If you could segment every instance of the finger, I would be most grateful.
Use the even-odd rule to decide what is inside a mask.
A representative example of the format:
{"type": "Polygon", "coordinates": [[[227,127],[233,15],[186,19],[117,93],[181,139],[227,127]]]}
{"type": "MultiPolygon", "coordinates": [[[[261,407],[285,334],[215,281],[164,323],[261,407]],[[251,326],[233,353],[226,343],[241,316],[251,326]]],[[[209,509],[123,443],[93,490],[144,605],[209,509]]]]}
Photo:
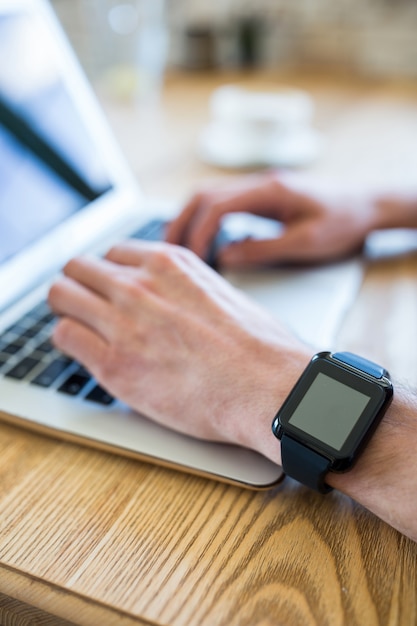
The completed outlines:
{"type": "Polygon", "coordinates": [[[113,264],[135,267],[135,268],[143,266],[153,254],[167,249],[171,246],[165,242],[140,241],[133,239],[129,239],[113,246],[106,254],[104,258],[113,264]]]}
{"type": "Polygon", "coordinates": [[[58,321],[54,329],[52,337],[53,341],[57,348],[85,366],[90,371],[93,376],[98,377],[100,366],[104,361],[107,348],[107,343],[97,333],[75,320],[67,317],[58,321]]]}
{"type": "MultiPolygon", "coordinates": [[[[249,210],[244,203],[233,208],[233,199],[229,200],[227,205],[222,211],[222,193],[200,193],[193,196],[178,216],[171,222],[167,228],[165,239],[168,243],[173,243],[189,247],[195,251],[199,256],[203,256],[203,252],[199,254],[198,247],[194,247],[194,243],[192,240],[193,232],[200,230],[200,217],[211,215],[212,219],[211,228],[208,226],[209,233],[207,237],[206,248],[208,248],[208,244],[217,232],[220,219],[224,213],[235,211],[242,211],[249,210]]],[[[239,203],[245,194],[237,195],[235,191],[228,196],[236,196],[235,202],[239,203]]],[[[247,203],[250,207],[251,199],[247,203]]]]}
{"type": "Polygon", "coordinates": [[[278,220],[284,219],[288,220],[289,205],[295,203],[290,201],[289,195],[286,188],[273,179],[268,179],[262,186],[258,184],[245,186],[238,192],[221,197],[209,204],[203,205],[195,216],[193,221],[189,228],[188,245],[198,256],[205,258],[211,242],[218,231],[222,218],[227,214],[239,212],[244,212],[278,220]]]}
{"type": "Polygon", "coordinates": [[[225,194],[232,195],[239,193],[239,190],[245,189],[250,186],[258,185],[260,181],[259,176],[253,177],[245,176],[243,179],[239,178],[234,185],[228,184],[225,191],[219,183],[213,183],[211,192],[208,184],[206,189],[194,194],[188,201],[178,215],[171,221],[166,230],[165,239],[168,243],[174,243],[182,245],[186,245],[187,243],[189,226],[196,215],[204,205],[206,207],[214,203],[216,198],[225,194]]]}
{"type": "Polygon", "coordinates": [[[74,258],[67,263],[63,271],[65,276],[73,280],[106,299],[111,299],[115,289],[114,283],[120,275],[119,267],[106,258],[99,258],[83,256],[74,258]]]}
{"type": "Polygon", "coordinates": [[[219,264],[221,268],[235,269],[260,266],[271,264],[276,258],[276,250],[277,240],[253,240],[249,239],[243,241],[237,242],[230,245],[221,250],[219,254],[219,264]]]}
{"type": "Polygon", "coordinates": [[[308,260],[311,251],[305,249],[300,238],[290,233],[277,238],[257,240],[249,239],[239,242],[234,243],[221,251],[219,255],[219,262],[222,267],[226,268],[235,269],[253,266],[264,266],[273,264],[308,260]]]}
{"type": "Polygon", "coordinates": [[[197,193],[187,203],[179,214],[168,226],[166,230],[165,239],[168,243],[179,244],[185,244],[187,237],[188,228],[194,216],[197,212],[203,201],[203,193],[197,193]]]}
{"type": "Polygon", "coordinates": [[[206,275],[213,272],[204,263],[188,250],[183,247],[165,242],[146,242],[142,245],[138,246],[136,241],[127,241],[113,247],[106,255],[106,259],[117,265],[135,267],[137,273],[137,268],[143,267],[144,271],[142,277],[152,275],[157,275],[163,278],[171,276],[173,272],[186,272],[190,269],[194,271],[202,272],[206,275]]]}
{"type": "Polygon", "coordinates": [[[49,304],[54,311],[59,315],[69,316],[79,321],[93,329],[100,334],[104,338],[109,336],[111,315],[109,302],[79,283],[68,277],[63,276],[52,285],[49,292],[48,299],[49,304]]]}

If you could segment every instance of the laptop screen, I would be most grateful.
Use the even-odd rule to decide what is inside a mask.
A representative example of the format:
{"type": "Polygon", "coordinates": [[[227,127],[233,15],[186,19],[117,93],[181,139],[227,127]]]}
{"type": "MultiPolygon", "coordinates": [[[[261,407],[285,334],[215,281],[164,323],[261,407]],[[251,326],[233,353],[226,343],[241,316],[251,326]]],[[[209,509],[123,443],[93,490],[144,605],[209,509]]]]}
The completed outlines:
{"type": "Polygon", "coordinates": [[[16,10],[0,15],[0,146],[0,264],[17,254],[65,220],[111,189],[110,177],[85,124],[79,115],[61,73],[54,47],[53,37],[38,16],[29,12],[16,10]]]}

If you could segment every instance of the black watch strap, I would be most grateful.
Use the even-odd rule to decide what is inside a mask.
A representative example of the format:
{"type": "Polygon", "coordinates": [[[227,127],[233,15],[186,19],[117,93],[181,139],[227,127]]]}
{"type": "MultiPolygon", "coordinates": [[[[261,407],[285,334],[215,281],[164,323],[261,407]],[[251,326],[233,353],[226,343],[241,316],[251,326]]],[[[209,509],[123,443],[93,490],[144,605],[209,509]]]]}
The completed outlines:
{"type": "Polygon", "coordinates": [[[333,489],[324,482],[324,478],[328,471],[330,466],[330,461],[321,455],[306,447],[290,437],[284,434],[281,440],[281,452],[282,466],[285,473],[305,485],[321,493],[327,493],[333,489]]]}
{"type": "MultiPolygon", "coordinates": [[[[289,435],[283,434],[281,441],[281,450],[282,466],[285,473],[305,485],[321,493],[329,493],[333,488],[326,484],[324,479],[329,469],[331,464],[330,460],[293,439],[289,435]]],[[[332,354],[332,358],[369,375],[376,379],[380,379],[385,376],[390,377],[386,369],[368,360],[349,352],[338,352],[332,354]]]]}

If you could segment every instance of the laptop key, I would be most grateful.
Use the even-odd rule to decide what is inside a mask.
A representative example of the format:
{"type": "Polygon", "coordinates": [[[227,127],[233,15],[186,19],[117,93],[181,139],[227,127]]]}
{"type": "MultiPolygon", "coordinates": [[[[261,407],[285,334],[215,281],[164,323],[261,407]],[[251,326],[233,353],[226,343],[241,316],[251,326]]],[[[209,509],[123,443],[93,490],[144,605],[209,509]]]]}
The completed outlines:
{"type": "Polygon", "coordinates": [[[56,318],[56,316],[54,313],[50,312],[51,313],[47,313],[44,315],[39,319],[39,323],[43,324],[44,325],[48,324],[56,318]]]}
{"type": "Polygon", "coordinates": [[[1,352],[2,352],[9,355],[13,355],[20,351],[24,346],[25,342],[21,340],[17,339],[17,340],[11,342],[1,347],[1,352]]]}
{"type": "Polygon", "coordinates": [[[7,333],[13,333],[11,334],[19,335],[24,331],[26,327],[22,325],[19,321],[8,328],[4,331],[3,332],[4,336],[7,333]]]}
{"type": "Polygon", "coordinates": [[[78,365],[78,366],[74,373],[86,378],[90,379],[91,378],[91,374],[90,373],[84,366],[80,365],[78,365]]]}
{"type": "Polygon", "coordinates": [[[23,359],[9,370],[5,372],[5,376],[19,380],[25,378],[29,372],[35,368],[39,363],[38,359],[28,356],[23,359]]]}
{"type": "Polygon", "coordinates": [[[65,381],[58,387],[58,391],[69,395],[74,396],[78,395],[89,381],[91,377],[83,375],[84,374],[74,373],[65,381]]]}
{"type": "Polygon", "coordinates": [[[60,375],[64,373],[67,368],[71,365],[73,361],[69,357],[61,356],[56,359],[48,364],[46,368],[37,375],[30,383],[43,387],[50,387],[60,375]]]}
{"type": "Polygon", "coordinates": [[[114,397],[110,395],[107,391],[97,384],[85,397],[85,399],[94,402],[104,405],[109,405],[114,402],[114,397]]]}
{"type": "Polygon", "coordinates": [[[36,324],[24,330],[18,335],[22,338],[26,338],[28,339],[34,337],[39,334],[40,331],[42,331],[43,327],[41,324],[36,324]]]}
{"type": "Polygon", "coordinates": [[[165,232],[167,225],[167,220],[156,218],[152,219],[141,227],[135,232],[131,234],[131,238],[137,239],[141,239],[149,241],[160,241],[164,240],[165,232]]]}
{"type": "Polygon", "coordinates": [[[44,353],[49,353],[53,351],[55,349],[53,344],[50,339],[46,339],[36,346],[36,350],[37,350],[44,353]]]}

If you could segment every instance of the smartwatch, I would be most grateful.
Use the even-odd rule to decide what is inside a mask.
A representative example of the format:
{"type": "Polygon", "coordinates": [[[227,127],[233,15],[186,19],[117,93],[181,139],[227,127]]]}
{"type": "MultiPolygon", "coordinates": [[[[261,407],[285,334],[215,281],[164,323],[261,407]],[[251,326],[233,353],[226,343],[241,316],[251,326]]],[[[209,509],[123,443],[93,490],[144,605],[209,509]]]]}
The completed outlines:
{"type": "Polygon", "coordinates": [[[387,409],[393,397],[393,388],[388,371],[375,363],[349,352],[320,352],[314,356],[273,420],[272,431],[281,442],[282,467],[286,474],[309,487],[324,494],[333,489],[325,483],[327,472],[344,472],[351,468],[366,445],[387,409]]]}

